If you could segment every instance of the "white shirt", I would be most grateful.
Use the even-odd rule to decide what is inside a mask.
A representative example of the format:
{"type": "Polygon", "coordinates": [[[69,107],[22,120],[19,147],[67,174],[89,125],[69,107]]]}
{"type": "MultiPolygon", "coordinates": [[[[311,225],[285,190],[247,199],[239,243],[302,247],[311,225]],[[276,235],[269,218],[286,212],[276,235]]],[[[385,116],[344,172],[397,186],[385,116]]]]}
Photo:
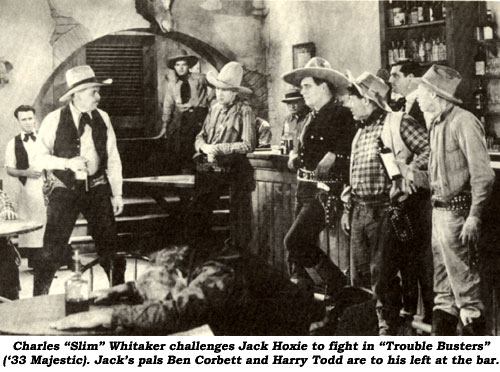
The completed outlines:
{"type": "MultiPolygon", "coordinates": [[[[56,134],[60,118],[61,108],[48,114],[42,122],[36,144],[35,162],[37,167],[50,170],[63,170],[67,168],[68,159],[54,156],[53,151],[56,134]]],[[[106,147],[108,156],[107,169],[107,174],[113,196],[117,196],[122,195],[122,186],[123,182],[121,161],[117,147],[116,137],[108,114],[100,109],[97,109],[107,127],[107,142],[106,147]]],[[[90,126],[86,125],[84,132],[80,139],[80,155],[89,161],[87,165],[90,177],[97,172],[99,165],[99,158],[96,151],[92,136],[92,130],[90,126]]],[[[70,109],[75,127],[78,129],[79,120],[82,113],[76,109],[72,103],[70,103],[70,109]]]]}

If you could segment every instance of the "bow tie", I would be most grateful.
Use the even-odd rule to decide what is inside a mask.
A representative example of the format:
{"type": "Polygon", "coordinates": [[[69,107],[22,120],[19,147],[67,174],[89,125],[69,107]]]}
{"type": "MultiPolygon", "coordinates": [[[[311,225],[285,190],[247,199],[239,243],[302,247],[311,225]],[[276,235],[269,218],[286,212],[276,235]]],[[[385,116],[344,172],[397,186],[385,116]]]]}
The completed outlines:
{"type": "Polygon", "coordinates": [[[24,142],[29,142],[27,141],[31,138],[34,142],[36,140],[36,136],[35,136],[32,131],[31,133],[25,133],[24,138],[24,142]]]}

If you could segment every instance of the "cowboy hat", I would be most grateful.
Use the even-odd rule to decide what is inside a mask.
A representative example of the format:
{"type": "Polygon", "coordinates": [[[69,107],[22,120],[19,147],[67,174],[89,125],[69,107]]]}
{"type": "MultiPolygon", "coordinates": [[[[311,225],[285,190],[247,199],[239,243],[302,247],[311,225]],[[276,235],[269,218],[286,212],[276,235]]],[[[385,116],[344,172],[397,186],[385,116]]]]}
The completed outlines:
{"type": "Polygon", "coordinates": [[[189,67],[190,68],[191,68],[198,63],[199,59],[197,56],[188,54],[186,50],[182,49],[175,51],[173,56],[168,58],[167,61],[167,66],[168,68],[173,70],[176,62],[182,60],[186,60],[189,67]]]}
{"type": "Polygon", "coordinates": [[[100,86],[106,86],[112,84],[112,79],[107,79],[101,82],[97,81],[95,74],[93,70],[90,66],[86,65],[80,65],[67,70],[65,76],[68,89],[59,99],[60,103],[67,100],[75,93],[86,89],[91,87],[100,86]]]}
{"type": "Polygon", "coordinates": [[[392,110],[386,101],[385,98],[389,91],[389,88],[382,79],[368,72],[363,72],[359,77],[355,79],[351,72],[348,69],[347,73],[347,77],[349,81],[356,89],[362,96],[372,101],[384,110],[388,112],[392,112],[392,110]]]}
{"type": "Polygon", "coordinates": [[[313,57],[303,68],[299,68],[282,75],[282,79],[286,82],[290,84],[298,87],[303,79],[309,77],[313,77],[325,80],[333,84],[338,90],[338,95],[343,95],[349,83],[343,74],[337,71],[332,69],[330,63],[325,59],[318,57],[313,57]]]}
{"type": "Polygon", "coordinates": [[[421,78],[414,78],[413,80],[419,84],[424,84],[433,90],[440,97],[457,104],[463,104],[462,100],[455,96],[456,90],[462,79],[459,72],[447,66],[433,64],[421,78]]]}
{"type": "Polygon", "coordinates": [[[241,64],[237,62],[229,62],[221,69],[218,75],[212,71],[208,72],[207,77],[208,82],[217,88],[226,89],[236,90],[241,93],[251,94],[252,90],[248,88],[241,86],[243,75],[243,68],[241,64]]]}
{"type": "Polygon", "coordinates": [[[287,103],[296,102],[304,99],[303,98],[303,97],[301,93],[300,94],[300,89],[294,87],[290,89],[285,93],[284,99],[282,99],[282,102],[287,103]]]}

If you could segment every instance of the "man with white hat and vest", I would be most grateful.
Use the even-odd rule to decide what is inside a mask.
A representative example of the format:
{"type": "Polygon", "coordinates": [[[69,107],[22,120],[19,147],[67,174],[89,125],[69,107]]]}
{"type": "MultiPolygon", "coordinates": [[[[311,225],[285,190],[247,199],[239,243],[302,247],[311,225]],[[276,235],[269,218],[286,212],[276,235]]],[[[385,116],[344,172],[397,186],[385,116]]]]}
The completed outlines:
{"type": "Polygon", "coordinates": [[[98,81],[91,67],[87,65],[73,67],[66,72],[67,91],[59,100],[67,103],[62,107],[48,114],[42,122],[37,141],[35,162],[39,167],[52,171],[49,178],[51,184],[47,214],[47,222],[42,252],[34,270],[34,295],[48,294],[55,273],[62,263],[61,259],[67,256],[68,242],[78,216],[81,212],[87,220],[101,264],[109,277],[112,268],[113,276],[110,280],[114,285],[124,282],[125,259],[116,259],[113,255],[117,247],[117,235],[115,217],[123,211],[122,188],[122,166],[117,148],[116,137],[108,114],[97,108],[100,98],[99,91],[101,86],[109,86],[113,80],[98,81]]]}
{"type": "Polygon", "coordinates": [[[319,234],[326,227],[327,217],[321,201],[323,197],[331,198],[331,214],[329,222],[330,227],[338,227],[338,216],[335,216],[336,205],[341,192],[348,179],[350,146],[354,133],[351,114],[339,103],[338,98],[345,92],[348,82],[344,75],[333,69],[327,60],[315,56],[302,68],[296,69],[282,76],[285,82],[301,88],[301,92],[305,102],[312,110],[308,115],[304,126],[299,136],[297,152],[291,152],[289,165],[292,169],[298,166],[297,177],[298,181],[296,195],[296,218],[285,237],[284,244],[289,254],[288,259],[290,266],[291,281],[307,285],[312,284],[323,287],[334,302],[347,282],[345,276],[318,245],[319,234]],[[329,189],[328,193],[318,188],[320,182],[329,189]]]}
{"type": "Polygon", "coordinates": [[[241,94],[252,94],[251,90],[241,85],[243,77],[243,66],[237,62],[229,62],[217,74],[210,72],[207,76],[208,82],[216,88],[216,101],[210,108],[200,132],[196,137],[195,143],[197,170],[196,186],[197,192],[193,200],[188,223],[191,236],[194,240],[191,245],[197,247],[214,245],[208,240],[213,236],[210,232],[212,217],[212,212],[220,196],[235,179],[241,176],[241,167],[246,154],[254,151],[257,142],[257,138],[254,113],[247,101],[240,98],[241,94]]]}
{"type": "Polygon", "coordinates": [[[385,100],[389,87],[379,78],[366,71],[356,79],[350,76],[351,85],[348,89],[348,98],[346,105],[360,125],[352,144],[350,175],[350,186],[344,191],[343,198],[345,210],[342,219],[342,228],[350,237],[351,255],[353,259],[353,265],[351,269],[352,281],[355,286],[371,288],[377,300],[376,306],[380,335],[396,335],[401,307],[401,292],[397,276],[399,255],[391,222],[391,194],[397,194],[392,182],[385,170],[379,156],[381,142],[392,150],[405,166],[403,178],[412,178],[407,174],[426,165],[429,154],[426,132],[414,119],[404,113],[393,113],[385,100]],[[408,159],[412,159],[408,167],[406,164],[408,159]]]}
{"type": "Polygon", "coordinates": [[[207,86],[205,75],[191,72],[190,69],[197,64],[199,60],[197,56],[189,54],[186,50],[181,49],[168,58],[167,64],[168,68],[174,71],[174,76],[168,80],[163,104],[163,124],[167,140],[167,163],[173,172],[181,171],[188,172],[193,169],[194,142],[208,111],[207,86]]]}
{"type": "Polygon", "coordinates": [[[482,213],[492,191],[495,175],[491,167],[485,139],[485,132],[480,120],[471,113],[459,107],[462,102],[455,94],[462,79],[458,71],[446,66],[434,65],[418,80],[417,99],[423,112],[428,113],[434,118],[430,125],[429,142],[432,151],[429,162],[429,178],[433,208],[432,229],[432,244],[434,263],[434,293],[433,334],[442,336],[455,335],[459,318],[463,324],[462,335],[485,335],[487,331],[484,316],[484,306],[480,294],[480,279],[477,262],[477,246],[480,235],[482,213]]]}

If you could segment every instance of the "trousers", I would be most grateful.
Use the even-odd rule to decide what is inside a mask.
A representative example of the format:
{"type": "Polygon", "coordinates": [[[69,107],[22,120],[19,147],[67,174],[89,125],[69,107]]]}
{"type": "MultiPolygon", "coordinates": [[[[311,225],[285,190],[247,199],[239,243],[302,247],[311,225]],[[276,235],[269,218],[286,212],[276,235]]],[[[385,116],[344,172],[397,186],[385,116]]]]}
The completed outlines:
{"type": "Polygon", "coordinates": [[[87,192],[80,186],[73,190],[61,187],[55,188],[50,195],[47,211],[47,222],[43,246],[34,268],[34,284],[33,295],[48,294],[55,272],[64,264],[68,254],[68,242],[79,214],[81,212],[88,222],[90,233],[93,238],[100,263],[113,286],[124,282],[124,275],[126,263],[125,258],[118,258],[113,255],[117,249],[117,234],[116,225],[110,198],[111,194],[109,184],[102,184],[92,188],[87,192]],[[111,267],[113,267],[113,277],[109,278],[111,267]]]}

